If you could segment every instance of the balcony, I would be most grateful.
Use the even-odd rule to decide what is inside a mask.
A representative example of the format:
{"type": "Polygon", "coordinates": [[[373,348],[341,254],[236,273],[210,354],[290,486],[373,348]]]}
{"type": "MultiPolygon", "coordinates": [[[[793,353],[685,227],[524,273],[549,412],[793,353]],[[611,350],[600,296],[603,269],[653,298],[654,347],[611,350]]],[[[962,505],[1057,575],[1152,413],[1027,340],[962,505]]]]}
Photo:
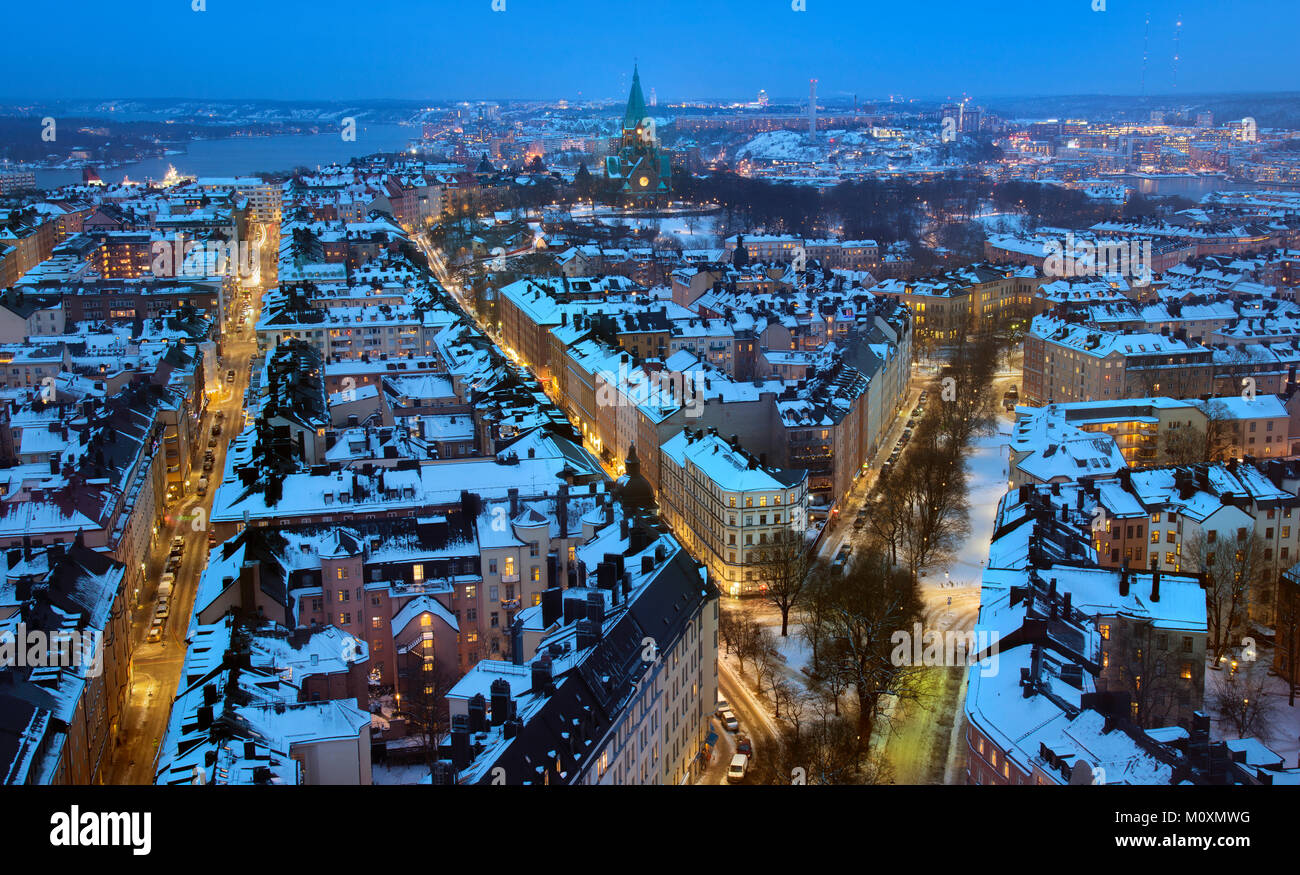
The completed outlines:
{"type": "Polygon", "coordinates": [[[500,580],[503,584],[518,583],[520,579],[520,574],[516,572],[514,573],[502,573],[500,576],[500,580]]]}

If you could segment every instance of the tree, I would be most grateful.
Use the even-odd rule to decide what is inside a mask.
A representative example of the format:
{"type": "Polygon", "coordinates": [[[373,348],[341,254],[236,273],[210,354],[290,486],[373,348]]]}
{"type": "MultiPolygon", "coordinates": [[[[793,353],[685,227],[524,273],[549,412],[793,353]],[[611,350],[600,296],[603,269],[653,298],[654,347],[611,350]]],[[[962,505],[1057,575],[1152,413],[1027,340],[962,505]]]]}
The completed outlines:
{"type": "Polygon", "coordinates": [[[1188,465],[1214,461],[1220,461],[1237,456],[1237,424],[1222,400],[1212,399],[1199,407],[1206,417],[1205,428],[1196,425],[1168,428],[1161,436],[1161,457],[1164,465],[1188,465]]]}
{"type": "Polygon", "coordinates": [[[449,730],[450,724],[446,695],[457,680],[456,676],[440,662],[425,663],[422,649],[417,649],[408,654],[408,675],[410,679],[407,690],[399,695],[395,716],[404,720],[411,734],[419,739],[421,753],[431,773],[438,756],[439,745],[449,730]]]}
{"type": "Polygon", "coordinates": [[[1221,533],[1213,530],[1197,533],[1184,547],[1184,553],[1203,575],[1207,612],[1207,646],[1216,667],[1225,652],[1236,643],[1238,634],[1248,615],[1252,585],[1261,574],[1266,573],[1263,540],[1250,529],[1243,528],[1236,533],[1221,533]]]}
{"type": "Polygon", "coordinates": [[[771,541],[758,549],[758,562],[750,562],[755,568],[759,582],[767,585],[762,596],[781,612],[781,637],[787,637],[790,612],[797,604],[805,586],[812,561],[808,543],[801,532],[787,528],[773,533],[771,541]]]}
{"type": "Polygon", "coordinates": [[[910,510],[911,504],[910,483],[902,472],[905,465],[893,469],[878,479],[866,520],[866,534],[869,542],[888,554],[892,563],[898,564],[900,548],[907,527],[910,523],[910,510]]]}
{"type": "Polygon", "coordinates": [[[1212,699],[1212,707],[1220,720],[1232,726],[1240,739],[1251,735],[1268,736],[1273,726],[1273,702],[1266,690],[1267,673],[1261,672],[1249,673],[1243,669],[1231,670],[1212,699]]]}
{"type": "Polygon", "coordinates": [[[917,578],[930,568],[950,560],[964,537],[969,533],[968,502],[965,486],[965,463],[963,457],[940,444],[936,430],[925,428],[923,423],[914,439],[898,479],[908,485],[892,498],[905,515],[899,538],[905,567],[917,578]]]}
{"type": "Polygon", "coordinates": [[[823,560],[816,560],[810,570],[804,592],[798,604],[798,614],[800,622],[801,635],[810,648],[812,661],[808,671],[815,677],[820,671],[819,655],[825,633],[825,615],[830,603],[831,588],[833,580],[839,577],[839,572],[823,560]]]}
{"type": "Polygon", "coordinates": [[[975,435],[989,432],[996,422],[997,406],[991,389],[1000,353],[996,336],[990,332],[976,334],[972,316],[968,314],[957,332],[948,363],[940,375],[937,404],[931,404],[938,433],[946,439],[954,452],[964,452],[975,435]]]}
{"type": "Polygon", "coordinates": [[[912,666],[894,664],[891,637],[896,630],[912,628],[921,618],[922,604],[915,578],[910,572],[896,568],[879,551],[870,551],[860,556],[835,586],[827,616],[827,635],[840,646],[838,665],[854,687],[858,703],[857,743],[860,753],[868,750],[884,698],[890,695],[900,702],[919,700],[921,696],[920,673],[912,666]]]}
{"type": "Polygon", "coordinates": [[[1131,653],[1117,653],[1111,658],[1120,662],[1116,675],[1134,707],[1133,721],[1141,727],[1152,728],[1167,725],[1174,715],[1181,680],[1171,671],[1174,667],[1167,664],[1166,656],[1157,652],[1153,622],[1148,621],[1134,621],[1132,635],[1126,640],[1131,646],[1131,653]]]}

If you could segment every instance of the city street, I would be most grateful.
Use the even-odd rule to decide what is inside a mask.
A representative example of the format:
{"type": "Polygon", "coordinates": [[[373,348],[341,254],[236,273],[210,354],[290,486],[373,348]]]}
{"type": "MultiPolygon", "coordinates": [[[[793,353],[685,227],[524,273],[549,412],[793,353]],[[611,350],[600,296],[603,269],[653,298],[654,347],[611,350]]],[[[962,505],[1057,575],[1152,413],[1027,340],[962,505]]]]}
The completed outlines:
{"type": "MultiPolygon", "coordinates": [[[[229,441],[242,428],[244,391],[248,384],[251,360],[257,349],[251,328],[240,327],[228,334],[218,372],[206,376],[209,387],[218,387],[196,431],[193,466],[183,498],[165,508],[151,554],[146,558],[148,587],[139,594],[138,604],[132,612],[131,633],[135,645],[131,665],[131,682],[117,740],[105,782],[115,784],[153,784],[155,760],[168,720],[184,661],[188,629],[200,576],[208,560],[207,522],[224,467],[229,441]],[[146,640],[154,614],[158,587],[170,550],[173,536],[185,538],[185,547],[175,581],[161,641],[151,643],[146,640]],[[205,475],[201,467],[218,411],[223,412],[222,431],[213,450],[215,458],[213,471],[205,475]],[[200,497],[195,491],[199,477],[209,477],[208,495],[200,497]],[[224,381],[227,370],[235,370],[234,384],[224,381]],[[195,511],[201,511],[201,523],[194,519],[195,511]]],[[[253,321],[257,318],[258,299],[252,295],[253,321]]]]}

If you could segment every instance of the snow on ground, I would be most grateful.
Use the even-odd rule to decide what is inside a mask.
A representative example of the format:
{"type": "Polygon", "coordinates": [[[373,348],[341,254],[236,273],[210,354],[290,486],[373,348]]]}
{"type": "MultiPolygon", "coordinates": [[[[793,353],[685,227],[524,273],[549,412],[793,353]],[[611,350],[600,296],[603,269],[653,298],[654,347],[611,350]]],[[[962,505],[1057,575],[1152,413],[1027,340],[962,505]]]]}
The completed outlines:
{"type": "Polygon", "coordinates": [[[811,651],[800,631],[798,624],[791,620],[788,637],[782,638],[779,633],[779,625],[772,629],[774,642],[778,651],[784,660],[787,668],[792,672],[795,679],[806,681],[806,676],[802,671],[810,666],[812,659],[811,651]]]}
{"type": "Polygon", "coordinates": [[[954,562],[950,566],[933,569],[922,576],[922,586],[937,586],[947,582],[962,586],[979,586],[987,559],[998,504],[1006,491],[1009,475],[1007,453],[1010,434],[1006,423],[999,419],[998,433],[975,438],[972,451],[967,460],[967,487],[969,506],[970,534],[958,548],[954,562]]]}
{"type": "Polygon", "coordinates": [[[986,233],[1001,233],[1006,234],[1023,232],[1026,216],[1018,214],[998,213],[991,213],[973,217],[973,221],[982,225],[986,233]]]}
{"type": "MultiPolygon", "coordinates": [[[[1257,660],[1253,662],[1239,662],[1239,669],[1249,672],[1252,677],[1266,676],[1266,693],[1272,702],[1269,712],[1270,725],[1267,731],[1253,733],[1257,738],[1273,751],[1283,757],[1284,765],[1291,768],[1300,765],[1297,760],[1300,755],[1300,694],[1295,707],[1288,706],[1288,686],[1283,678],[1270,673],[1274,652],[1273,647],[1260,647],[1257,660]]],[[[1228,670],[1211,670],[1207,664],[1205,675],[1205,711],[1211,715],[1211,738],[1230,740],[1238,737],[1235,726],[1218,719],[1215,713],[1214,702],[1228,674],[1228,670]]]]}

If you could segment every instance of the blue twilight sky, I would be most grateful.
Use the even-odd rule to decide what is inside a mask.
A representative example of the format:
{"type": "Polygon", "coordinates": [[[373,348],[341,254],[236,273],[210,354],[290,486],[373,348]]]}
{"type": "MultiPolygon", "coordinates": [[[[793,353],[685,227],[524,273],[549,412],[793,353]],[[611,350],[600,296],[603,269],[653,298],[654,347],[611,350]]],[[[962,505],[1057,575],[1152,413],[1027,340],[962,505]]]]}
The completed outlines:
{"type": "Polygon", "coordinates": [[[793,11],[791,0],[504,0],[505,11],[494,12],[490,0],[60,0],[9,5],[0,39],[0,96],[11,98],[154,97],[311,99],[408,98],[624,98],[634,57],[639,57],[644,85],[664,101],[695,97],[746,97],[763,88],[774,98],[806,98],[808,78],[818,77],[820,95],[948,97],[1048,94],[1141,93],[1145,18],[1150,17],[1145,93],[1167,94],[1174,90],[1174,22],[1182,20],[1176,92],[1300,90],[1295,44],[1300,0],[1104,0],[1105,11],[1093,11],[1094,0],[802,0],[807,11],[793,11]]]}

